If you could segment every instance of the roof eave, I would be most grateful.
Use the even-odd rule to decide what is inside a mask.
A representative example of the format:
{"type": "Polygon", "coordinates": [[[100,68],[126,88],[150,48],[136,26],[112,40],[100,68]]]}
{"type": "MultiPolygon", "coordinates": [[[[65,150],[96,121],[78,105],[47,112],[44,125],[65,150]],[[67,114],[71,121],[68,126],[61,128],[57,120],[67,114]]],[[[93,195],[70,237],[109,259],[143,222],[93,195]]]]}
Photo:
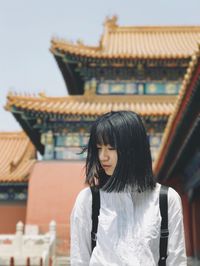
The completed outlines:
{"type": "Polygon", "coordinates": [[[198,98],[200,100],[200,60],[198,60],[198,63],[190,81],[187,85],[187,88],[182,96],[183,98],[177,110],[175,107],[175,112],[169,120],[170,127],[167,126],[165,130],[167,130],[168,135],[163,137],[163,144],[160,149],[158,157],[154,165],[154,172],[158,179],[162,180],[166,180],[170,178],[175,168],[183,157],[185,153],[180,153],[183,149],[190,142],[192,135],[192,131],[196,128],[195,124],[198,118],[199,113],[199,109],[198,98]],[[193,112],[191,113],[189,108],[193,103],[193,112]]]}

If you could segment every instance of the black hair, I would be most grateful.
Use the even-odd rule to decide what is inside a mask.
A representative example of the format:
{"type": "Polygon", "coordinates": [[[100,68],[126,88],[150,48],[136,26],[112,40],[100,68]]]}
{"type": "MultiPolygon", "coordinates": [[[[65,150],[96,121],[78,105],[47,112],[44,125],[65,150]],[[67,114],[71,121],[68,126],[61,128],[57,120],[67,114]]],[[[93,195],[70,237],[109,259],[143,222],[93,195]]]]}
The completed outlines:
{"type": "Polygon", "coordinates": [[[103,115],[96,120],[91,127],[90,136],[87,149],[86,168],[86,183],[99,189],[109,192],[119,192],[131,189],[136,189],[140,192],[154,188],[156,182],[152,170],[152,163],[149,142],[142,120],[138,114],[130,111],[113,111],[103,115]],[[98,156],[97,144],[104,145],[109,145],[116,149],[118,157],[116,168],[111,176],[107,176],[100,163],[98,156]]]}

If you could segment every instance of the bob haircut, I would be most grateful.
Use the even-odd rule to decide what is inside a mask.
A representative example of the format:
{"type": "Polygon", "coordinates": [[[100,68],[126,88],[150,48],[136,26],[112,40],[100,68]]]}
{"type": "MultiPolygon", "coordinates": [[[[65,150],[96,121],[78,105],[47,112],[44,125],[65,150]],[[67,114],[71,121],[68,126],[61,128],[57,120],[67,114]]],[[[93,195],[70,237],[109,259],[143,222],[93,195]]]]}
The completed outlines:
{"type": "Polygon", "coordinates": [[[141,192],[155,187],[155,180],[152,171],[152,162],[149,143],[145,128],[139,115],[130,111],[119,111],[115,112],[113,111],[103,115],[97,119],[91,127],[90,136],[87,149],[86,168],[86,183],[93,187],[109,192],[118,192],[134,190],[141,192]],[[118,159],[117,164],[113,173],[111,176],[106,175],[105,171],[101,166],[98,155],[97,145],[109,145],[117,150],[118,159]]]}

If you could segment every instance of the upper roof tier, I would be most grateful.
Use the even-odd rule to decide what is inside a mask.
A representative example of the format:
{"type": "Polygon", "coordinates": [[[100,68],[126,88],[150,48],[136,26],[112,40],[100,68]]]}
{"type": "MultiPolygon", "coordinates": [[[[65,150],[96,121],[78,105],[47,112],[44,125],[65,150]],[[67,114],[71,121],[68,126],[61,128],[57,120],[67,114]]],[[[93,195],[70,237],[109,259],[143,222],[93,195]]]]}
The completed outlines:
{"type": "Polygon", "coordinates": [[[147,59],[181,59],[190,57],[197,49],[197,45],[200,40],[200,26],[134,26],[130,27],[118,26],[116,16],[110,19],[106,19],[104,26],[104,31],[98,46],[94,47],[85,45],[80,41],[75,44],[59,39],[52,39],[51,50],[54,54],[59,53],[76,55],[83,57],[113,59],[117,58],[132,59],[142,58],[147,59]]]}
{"type": "Polygon", "coordinates": [[[35,161],[36,155],[36,151],[34,147],[26,135],[22,132],[0,132],[0,148],[2,152],[0,154],[0,182],[8,183],[13,182],[11,183],[22,182],[27,182],[28,180],[27,178],[35,161]]]}

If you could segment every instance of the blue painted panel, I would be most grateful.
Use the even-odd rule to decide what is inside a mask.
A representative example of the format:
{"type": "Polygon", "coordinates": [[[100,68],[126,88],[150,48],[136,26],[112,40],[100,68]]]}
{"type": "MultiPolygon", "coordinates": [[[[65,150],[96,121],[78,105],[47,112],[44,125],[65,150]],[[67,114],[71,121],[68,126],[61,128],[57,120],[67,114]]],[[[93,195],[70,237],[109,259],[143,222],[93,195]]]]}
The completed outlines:
{"type": "Polygon", "coordinates": [[[145,84],[145,94],[167,94],[174,95],[178,94],[180,87],[180,83],[170,82],[163,83],[155,82],[149,82],[145,84]]]}
{"type": "Polygon", "coordinates": [[[175,95],[179,92],[181,84],[177,82],[148,82],[140,82],[134,81],[136,82],[126,81],[113,81],[109,80],[111,81],[105,81],[101,83],[98,84],[97,89],[97,94],[113,94],[117,95],[132,94],[148,94],[153,95],[160,94],[175,95]]]}

